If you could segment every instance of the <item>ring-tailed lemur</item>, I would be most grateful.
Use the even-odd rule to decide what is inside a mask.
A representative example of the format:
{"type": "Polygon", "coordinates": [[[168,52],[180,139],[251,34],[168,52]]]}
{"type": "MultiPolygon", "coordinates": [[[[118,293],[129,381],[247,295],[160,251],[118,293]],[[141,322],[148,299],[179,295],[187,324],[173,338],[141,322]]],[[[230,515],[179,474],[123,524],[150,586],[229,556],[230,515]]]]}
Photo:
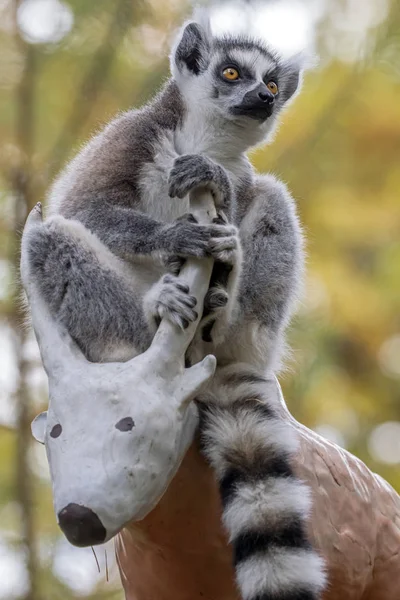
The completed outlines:
{"type": "MultiPolygon", "coordinates": [[[[244,153],[253,146],[267,140],[275,126],[278,114],[299,88],[300,66],[284,60],[254,39],[228,37],[217,39],[196,22],[188,23],[172,52],[172,78],[160,94],[143,109],[125,112],[91,140],[56,181],[49,197],[51,216],[31,241],[31,256],[43,296],[91,360],[127,359],[146,348],[152,338],[154,316],[169,318],[183,326],[197,317],[189,290],[171,274],[165,275],[165,265],[190,256],[214,256],[217,276],[222,264],[233,270],[228,279],[229,307],[218,318],[212,336],[219,367],[202,414],[202,434],[206,453],[218,476],[224,509],[224,522],[233,543],[238,584],[244,600],[309,600],[319,598],[324,584],[323,562],[311,547],[305,531],[310,502],[303,484],[295,478],[290,460],[296,446],[289,426],[281,421],[269,399],[264,373],[273,371],[281,354],[283,337],[302,274],[302,235],[293,200],[284,185],[271,176],[256,175],[244,153]],[[211,188],[219,210],[223,208],[239,232],[221,217],[218,222],[205,227],[188,218],[188,192],[199,185],[211,188]],[[243,255],[242,276],[238,278],[243,255]]],[[[224,302],[224,291],[213,290],[209,310],[224,302]]]]}

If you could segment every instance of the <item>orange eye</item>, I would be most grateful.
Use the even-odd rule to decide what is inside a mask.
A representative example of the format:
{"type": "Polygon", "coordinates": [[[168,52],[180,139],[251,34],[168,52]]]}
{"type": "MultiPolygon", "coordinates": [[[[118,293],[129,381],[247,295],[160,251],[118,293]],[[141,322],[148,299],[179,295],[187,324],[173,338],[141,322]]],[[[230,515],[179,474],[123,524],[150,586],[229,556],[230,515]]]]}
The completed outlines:
{"type": "Polygon", "coordinates": [[[230,81],[234,81],[239,79],[239,73],[237,69],[232,67],[227,67],[229,68],[224,69],[223,74],[224,78],[230,81]]]}
{"type": "Polygon", "coordinates": [[[278,85],[273,81],[269,81],[267,84],[267,88],[270,90],[273,95],[277,95],[278,91],[278,85]]]}

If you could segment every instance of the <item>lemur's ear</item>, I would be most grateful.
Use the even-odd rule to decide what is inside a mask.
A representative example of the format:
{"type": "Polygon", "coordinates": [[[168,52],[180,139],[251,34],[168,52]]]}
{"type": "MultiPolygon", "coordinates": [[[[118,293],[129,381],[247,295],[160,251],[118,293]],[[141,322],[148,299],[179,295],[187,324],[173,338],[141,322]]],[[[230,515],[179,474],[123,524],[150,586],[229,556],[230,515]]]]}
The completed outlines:
{"type": "Polygon", "coordinates": [[[208,67],[209,62],[210,50],[210,45],[205,31],[199,24],[192,22],[185,27],[172,56],[172,63],[173,73],[177,69],[180,74],[186,71],[197,76],[208,67]]]}
{"type": "Polygon", "coordinates": [[[282,95],[284,103],[288,101],[300,90],[303,78],[303,73],[317,64],[317,60],[315,56],[306,51],[304,51],[295,55],[285,61],[281,65],[282,70],[283,90],[282,95]]]}
{"type": "Polygon", "coordinates": [[[282,93],[283,98],[285,103],[286,102],[291,99],[300,88],[301,80],[301,73],[300,69],[296,66],[291,65],[286,67],[284,73],[284,85],[282,93]]]}

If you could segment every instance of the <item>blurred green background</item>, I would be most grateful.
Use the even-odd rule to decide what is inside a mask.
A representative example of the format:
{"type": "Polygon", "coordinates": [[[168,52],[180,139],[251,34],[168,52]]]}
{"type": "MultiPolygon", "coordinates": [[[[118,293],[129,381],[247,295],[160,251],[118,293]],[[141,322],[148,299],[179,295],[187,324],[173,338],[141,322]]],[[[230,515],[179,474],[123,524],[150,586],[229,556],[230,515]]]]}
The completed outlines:
{"type": "MultiPolygon", "coordinates": [[[[285,116],[274,144],[253,154],[254,163],[260,171],[273,171],[287,182],[296,197],[308,242],[308,274],[303,303],[289,333],[293,352],[282,381],[289,406],[297,419],[356,454],[400,491],[400,7],[398,0],[304,0],[304,9],[317,33],[320,64],[306,76],[303,92],[285,116]]],[[[168,76],[168,50],[172,34],[188,8],[184,0],[0,0],[0,367],[0,598],[34,600],[121,598],[113,545],[96,549],[101,574],[91,550],[74,549],[60,536],[53,511],[44,449],[30,440],[30,420],[47,405],[46,382],[32,335],[23,326],[16,282],[19,237],[27,210],[42,198],[53,176],[84,140],[118,111],[144,103],[168,76]]]]}

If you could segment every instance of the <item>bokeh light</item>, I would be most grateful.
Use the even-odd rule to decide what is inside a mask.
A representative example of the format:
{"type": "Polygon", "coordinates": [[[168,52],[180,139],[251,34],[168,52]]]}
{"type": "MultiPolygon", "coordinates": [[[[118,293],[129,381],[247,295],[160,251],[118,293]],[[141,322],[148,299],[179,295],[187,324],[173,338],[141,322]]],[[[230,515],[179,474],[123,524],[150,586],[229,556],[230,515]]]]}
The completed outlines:
{"type": "Polygon", "coordinates": [[[56,43],[61,41],[69,32],[72,28],[73,24],[73,13],[69,5],[58,0],[23,0],[18,10],[18,24],[21,32],[26,41],[33,43],[56,43]]]}
{"type": "Polygon", "coordinates": [[[379,462],[387,464],[400,464],[400,422],[387,422],[375,427],[370,436],[368,442],[369,450],[373,458],[379,462]]]}
{"type": "Polygon", "coordinates": [[[400,379],[400,335],[396,335],[392,336],[381,345],[378,355],[380,365],[383,372],[390,377],[400,379]]]}

